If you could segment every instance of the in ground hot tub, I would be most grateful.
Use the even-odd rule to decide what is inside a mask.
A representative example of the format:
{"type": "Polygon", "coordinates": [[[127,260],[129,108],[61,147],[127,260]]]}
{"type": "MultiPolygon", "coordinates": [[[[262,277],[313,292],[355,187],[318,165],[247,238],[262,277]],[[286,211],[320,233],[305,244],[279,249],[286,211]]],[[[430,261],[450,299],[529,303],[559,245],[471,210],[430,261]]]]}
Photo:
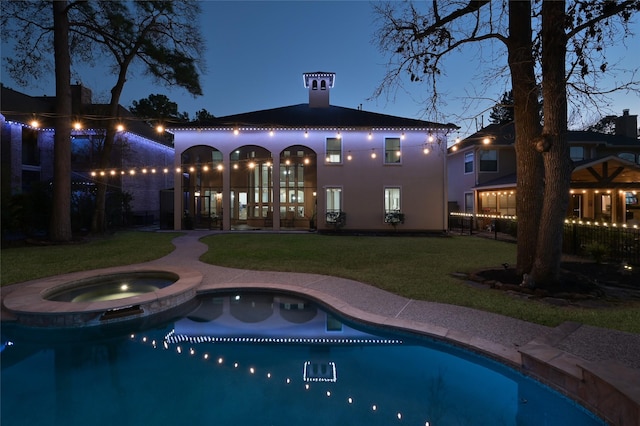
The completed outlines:
{"type": "Polygon", "coordinates": [[[95,302],[121,299],[153,292],[170,285],[178,280],[179,276],[173,273],[162,271],[151,271],[149,272],[132,272],[110,275],[99,276],[66,284],[61,288],[55,288],[43,294],[44,299],[62,302],[95,302]]]}
{"type": "Polygon", "coordinates": [[[129,266],[82,272],[58,276],[17,285],[12,291],[3,298],[4,307],[14,316],[17,322],[25,325],[39,327],[87,327],[136,320],[168,316],[195,303],[196,289],[202,281],[202,276],[199,272],[178,267],[164,267],[160,270],[129,266]]]}

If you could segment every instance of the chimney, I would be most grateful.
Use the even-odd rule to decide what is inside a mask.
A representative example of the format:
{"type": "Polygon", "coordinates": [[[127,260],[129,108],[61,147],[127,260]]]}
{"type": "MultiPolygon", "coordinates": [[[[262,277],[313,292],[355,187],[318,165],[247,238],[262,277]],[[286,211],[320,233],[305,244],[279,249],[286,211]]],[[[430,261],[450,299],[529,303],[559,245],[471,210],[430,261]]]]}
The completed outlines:
{"type": "Polygon", "coordinates": [[[327,72],[315,72],[311,73],[303,73],[304,87],[309,89],[309,108],[327,108],[330,106],[329,99],[329,93],[331,88],[333,88],[335,80],[335,73],[327,72]]]}
{"type": "Polygon", "coordinates": [[[616,118],[615,123],[615,135],[629,137],[634,139],[638,139],[638,132],[637,115],[629,115],[629,109],[624,109],[622,116],[616,118]]]}
{"type": "Polygon", "coordinates": [[[71,85],[71,89],[72,109],[74,114],[83,114],[84,110],[83,106],[92,104],[92,93],[90,89],[83,86],[79,83],[75,83],[77,84],[71,85]]]}

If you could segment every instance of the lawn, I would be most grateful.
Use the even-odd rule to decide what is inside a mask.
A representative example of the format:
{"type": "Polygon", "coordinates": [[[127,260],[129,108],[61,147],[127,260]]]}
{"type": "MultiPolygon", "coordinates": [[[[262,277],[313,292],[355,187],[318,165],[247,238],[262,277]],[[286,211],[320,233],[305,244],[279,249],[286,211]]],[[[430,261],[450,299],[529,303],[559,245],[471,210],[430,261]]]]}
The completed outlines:
{"type": "Polygon", "coordinates": [[[171,241],[179,233],[164,233],[136,232],[132,231],[117,233],[108,237],[94,238],[83,242],[60,245],[26,246],[2,249],[0,260],[0,274],[2,286],[44,277],[73,272],[140,263],[163,257],[173,251],[174,247],[171,241]]]}
{"type": "Polygon", "coordinates": [[[612,308],[593,309],[551,306],[542,302],[521,299],[500,291],[472,287],[452,275],[456,272],[465,273],[488,267],[500,267],[504,263],[515,264],[516,248],[514,244],[473,237],[414,237],[332,236],[312,234],[227,234],[207,237],[203,241],[210,247],[200,260],[211,264],[244,269],[315,273],[342,277],[364,282],[409,298],[466,306],[554,327],[565,321],[575,321],[596,326],[640,333],[640,307],[638,303],[612,308]]]}
{"type": "MultiPolygon", "coordinates": [[[[514,244],[473,237],[414,237],[332,236],[313,234],[248,234],[234,233],[206,237],[203,241],[210,247],[200,260],[216,265],[248,269],[315,273],[342,277],[364,282],[409,298],[459,305],[497,313],[549,326],[555,326],[565,321],[575,321],[596,326],[631,332],[640,333],[640,307],[638,303],[612,308],[593,309],[551,306],[540,302],[524,300],[499,291],[473,287],[451,275],[456,272],[465,273],[478,269],[515,263],[516,248],[514,244]]],[[[33,246],[3,249],[1,253],[1,284],[6,285],[64,273],[146,262],[164,256],[173,250],[172,240],[179,233],[122,232],[108,237],[95,239],[79,244],[44,246],[33,246]]]]}

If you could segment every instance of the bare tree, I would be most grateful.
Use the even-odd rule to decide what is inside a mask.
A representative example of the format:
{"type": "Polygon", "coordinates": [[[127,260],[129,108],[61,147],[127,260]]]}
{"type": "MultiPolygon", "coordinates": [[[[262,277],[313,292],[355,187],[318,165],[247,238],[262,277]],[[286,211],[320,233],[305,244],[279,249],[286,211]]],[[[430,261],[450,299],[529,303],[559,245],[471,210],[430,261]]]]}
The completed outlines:
{"type": "MultiPolygon", "coordinates": [[[[568,199],[571,165],[566,142],[567,114],[567,86],[588,96],[592,100],[600,93],[593,90],[598,79],[591,76],[607,70],[606,61],[597,66],[592,52],[602,52],[608,40],[619,35],[613,28],[627,30],[626,25],[633,14],[640,9],[640,0],[615,1],[573,0],[567,9],[564,1],[488,1],[433,1],[426,4],[426,10],[420,10],[412,3],[390,3],[376,8],[382,24],[377,38],[382,49],[393,53],[388,72],[377,94],[390,87],[406,72],[412,82],[429,79],[434,108],[438,98],[437,85],[443,59],[469,43],[480,44],[495,40],[505,46],[513,91],[516,140],[517,193],[516,198],[519,218],[517,268],[520,273],[530,273],[538,286],[553,286],[557,283],[564,216],[568,199]],[[539,82],[543,85],[545,127],[541,129],[537,95],[539,82]],[[572,60],[564,67],[569,46],[572,60]],[[542,67],[540,77],[535,73],[542,67]]],[[[638,88],[638,82],[631,80],[625,84],[627,88],[638,88]]]]}

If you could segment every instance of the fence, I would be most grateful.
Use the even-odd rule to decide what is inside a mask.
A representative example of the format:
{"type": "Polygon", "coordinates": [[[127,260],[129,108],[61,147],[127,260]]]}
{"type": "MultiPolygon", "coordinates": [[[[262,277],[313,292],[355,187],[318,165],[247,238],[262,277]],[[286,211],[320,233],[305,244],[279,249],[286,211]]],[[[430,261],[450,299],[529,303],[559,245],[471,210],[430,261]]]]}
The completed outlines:
{"type": "MultiPolygon", "coordinates": [[[[637,226],[631,227],[608,224],[573,221],[567,221],[564,226],[563,237],[563,253],[599,260],[604,260],[614,262],[625,262],[636,265],[640,265],[640,230],[637,226]]],[[[502,238],[515,239],[517,235],[517,220],[515,216],[478,215],[459,213],[451,213],[449,217],[449,230],[450,234],[470,235],[482,233],[493,235],[495,239],[502,238]]]]}

